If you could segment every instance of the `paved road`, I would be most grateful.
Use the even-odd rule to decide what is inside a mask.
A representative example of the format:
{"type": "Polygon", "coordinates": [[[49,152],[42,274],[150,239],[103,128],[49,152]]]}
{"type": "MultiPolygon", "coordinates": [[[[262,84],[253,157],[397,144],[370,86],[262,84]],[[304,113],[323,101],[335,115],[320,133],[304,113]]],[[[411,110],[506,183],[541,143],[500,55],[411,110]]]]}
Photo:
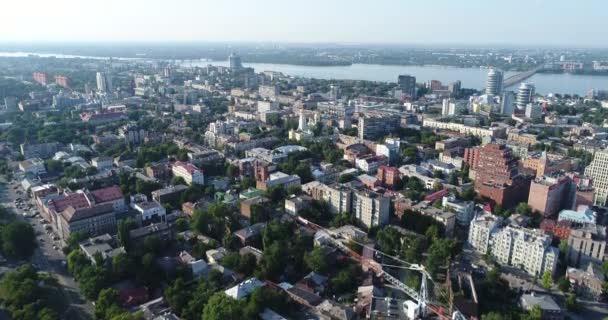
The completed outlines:
{"type": "Polygon", "coordinates": [[[31,218],[25,218],[22,214],[24,210],[16,208],[14,201],[18,198],[22,198],[26,205],[31,204],[32,210],[25,210],[29,212],[36,210],[34,203],[28,200],[20,186],[15,190],[16,183],[7,183],[3,180],[0,180],[0,203],[6,208],[13,211],[17,215],[17,219],[29,222],[33,227],[37,235],[37,239],[39,245],[31,259],[31,263],[36,266],[39,270],[52,274],[63,287],[69,304],[69,308],[63,318],[68,319],[93,319],[94,308],[80,293],[78,285],[71,276],[67,273],[67,269],[62,263],[67,259],[61,250],[61,242],[53,240],[54,234],[49,233],[45,230],[46,222],[40,222],[39,217],[31,218]]]}

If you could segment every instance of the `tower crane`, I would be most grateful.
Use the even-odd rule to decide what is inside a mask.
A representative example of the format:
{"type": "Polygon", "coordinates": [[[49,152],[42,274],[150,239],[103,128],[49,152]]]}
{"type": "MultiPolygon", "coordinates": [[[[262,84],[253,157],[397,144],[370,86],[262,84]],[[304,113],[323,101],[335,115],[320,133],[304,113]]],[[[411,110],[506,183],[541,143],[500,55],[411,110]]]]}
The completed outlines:
{"type": "Polygon", "coordinates": [[[458,311],[454,311],[451,316],[445,312],[444,308],[440,304],[429,301],[428,292],[428,281],[432,281],[432,278],[423,265],[409,263],[398,258],[375,249],[351,239],[351,241],[374,252],[390,258],[400,263],[400,265],[388,265],[379,263],[373,259],[369,259],[364,257],[347,246],[340,240],[340,235],[308,220],[297,215],[296,221],[301,224],[311,228],[316,231],[325,233],[328,239],[335,247],[349,256],[363,267],[374,272],[377,276],[381,277],[413,299],[417,304],[417,308],[418,312],[417,317],[422,318],[428,316],[429,312],[437,316],[442,320],[467,320],[465,316],[458,311]],[[396,268],[415,271],[421,274],[421,285],[418,291],[406,285],[398,279],[383,269],[383,267],[392,268],[396,268]]]}

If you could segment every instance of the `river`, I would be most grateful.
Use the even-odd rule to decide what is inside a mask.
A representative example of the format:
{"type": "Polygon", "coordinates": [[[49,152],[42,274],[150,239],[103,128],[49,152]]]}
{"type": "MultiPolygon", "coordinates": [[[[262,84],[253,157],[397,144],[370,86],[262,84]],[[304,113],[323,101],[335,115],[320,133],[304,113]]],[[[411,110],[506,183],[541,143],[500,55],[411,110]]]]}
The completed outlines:
{"type": "MultiPolygon", "coordinates": [[[[379,65],[369,64],[355,64],[348,66],[305,66],[281,64],[251,63],[242,63],[246,67],[252,67],[258,72],[270,70],[281,72],[287,75],[324,79],[381,81],[386,82],[396,82],[399,74],[407,74],[415,76],[418,82],[425,82],[431,80],[440,80],[444,85],[457,80],[462,81],[462,87],[480,89],[484,88],[488,70],[484,68],[465,68],[429,65],[421,66],[379,65]]],[[[603,89],[608,90],[608,76],[564,74],[537,73],[524,81],[534,84],[538,93],[545,94],[553,93],[585,95],[591,89],[603,89]]],[[[189,61],[181,63],[183,65],[204,66],[209,64],[216,65],[228,66],[228,61],[189,61]]],[[[515,74],[515,72],[505,72],[505,78],[515,74]]],[[[518,84],[507,89],[516,91],[518,84]]]]}
{"type": "MultiPolygon", "coordinates": [[[[398,74],[409,74],[415,76],[418,82],[425,82],[431,80],[439,80],[446,84],[458,80],[462,81],[462,87],[480,89],[484,87],[487,73],[487,68],[465,68],[429,65],[419,66],[384,65],[364,64],[355,64],[348,66],[306,66],[282,64],[252,63],[244,63],[244,66],[254,68],[257,72],[266,71],[274,71],[281,72],[287,75],[311,78],[346,80],[363,80],[389,82],[396,82],[398,74]]],[[[597,89],[608,90],[608,76],[564,74],[556,74],[538,73],[524,81],[535,84],[537,93],[546,94],[553,93],[585,95],[591,89],[597,89]]],[[[37,55],[43,57],[98,59],[108,59],[108,57],[99,57],[41,53],[15,52],[0,52],[0,57],[23,57],[29,55],[37,55]]],[[[228,61],[209,61],[203,59],[181,62],[185,66],[205,66],[209,64],[215,65],[228,66],[228,61]]],[[[153,60],[142,56],[141,58],[112,58],[119,60],[153,60]]],[[[514,72],[506,72],[505,78],[509,77],[514,72]]],[[[517,84],[509,89],[516,90],[517,84]]]]}

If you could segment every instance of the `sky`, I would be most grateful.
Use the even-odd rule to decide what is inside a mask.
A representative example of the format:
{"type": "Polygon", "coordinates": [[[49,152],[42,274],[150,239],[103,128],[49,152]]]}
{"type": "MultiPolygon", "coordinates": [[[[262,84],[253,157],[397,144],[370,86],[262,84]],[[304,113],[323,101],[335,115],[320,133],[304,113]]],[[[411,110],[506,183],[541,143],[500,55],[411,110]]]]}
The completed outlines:
{"type": "Polygon", "coordinates": [[[82,0],[3,0],[1,6],[3,13],[0,19],[0,42],[155,42],[178,41],[242,42],[345,43],[442,44],[479,44],[542,45],[582,47],[608,47],[608,1],[600,0],[327,0],[82,0]]]}

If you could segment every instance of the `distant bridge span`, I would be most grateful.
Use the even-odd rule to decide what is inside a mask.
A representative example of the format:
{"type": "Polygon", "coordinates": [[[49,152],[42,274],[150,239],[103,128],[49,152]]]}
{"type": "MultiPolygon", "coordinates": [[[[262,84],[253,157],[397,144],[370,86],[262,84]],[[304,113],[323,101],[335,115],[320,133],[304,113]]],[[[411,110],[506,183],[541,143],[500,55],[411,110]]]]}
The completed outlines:
{"type": "Polygon", "coordinates": [[[544,65],[540,65],[530,70],[513,75],[509,77],[503,81],[503,87],[506,88],[512,86],[521,82],[529,78],[544,68],[544,65]]]}

